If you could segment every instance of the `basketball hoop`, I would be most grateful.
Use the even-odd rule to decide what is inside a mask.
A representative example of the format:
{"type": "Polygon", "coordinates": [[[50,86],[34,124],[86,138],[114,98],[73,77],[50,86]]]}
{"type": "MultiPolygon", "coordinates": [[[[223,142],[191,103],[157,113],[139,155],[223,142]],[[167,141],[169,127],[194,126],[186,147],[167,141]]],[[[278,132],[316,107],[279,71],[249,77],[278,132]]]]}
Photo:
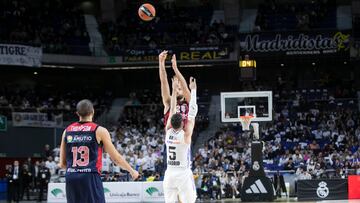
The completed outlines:
{"type": "Polygon", "coordinates": [[[239,118],[242,126],[242,130],[250,130],[250,124],[252,119],[255,118],[254,116],[250,115],[246,115],[244,116],[240,116],[239,118]]]}

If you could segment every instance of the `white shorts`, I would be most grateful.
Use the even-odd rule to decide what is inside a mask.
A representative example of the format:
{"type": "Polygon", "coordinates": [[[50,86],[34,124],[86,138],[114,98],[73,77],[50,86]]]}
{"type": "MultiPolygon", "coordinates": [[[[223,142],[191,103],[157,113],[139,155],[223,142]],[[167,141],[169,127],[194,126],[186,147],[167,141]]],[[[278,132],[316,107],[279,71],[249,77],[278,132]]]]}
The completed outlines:
{"type": "Polygon", "coordinates": [[[165,171],[165,175],[163,183],[165,202],[168,203],[174,203],[178,201],[178,196],[182,203],[193,203],[195,202],[197,197],[196,192],[193,175],[192,171],[190,169],[182,170],[174,170],[170,169],[165,171]]]}

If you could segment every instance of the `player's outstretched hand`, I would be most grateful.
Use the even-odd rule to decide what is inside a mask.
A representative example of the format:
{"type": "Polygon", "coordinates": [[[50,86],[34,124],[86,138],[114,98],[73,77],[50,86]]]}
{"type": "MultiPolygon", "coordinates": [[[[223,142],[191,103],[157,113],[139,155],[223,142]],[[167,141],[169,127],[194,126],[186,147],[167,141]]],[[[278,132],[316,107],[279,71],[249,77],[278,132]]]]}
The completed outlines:
{"type": "Polygon", "coordinates": [[[169,51],[166,50],[162,51],[159,55],[159,61],[160,63],[164,63],[167,57],[168,52],[169,51]]]}
{"type": "Polygon", "coordinates": [[[174,71],[177,69],[177,63],[176,56],[174,53],[171,60],[172,63],[172,67],[174,71]]]}
{"type": "Polygon", "coordinates": [[[138,172],[139,171],[134,170],[129,174],[131,175],[133,180],[137,180],[140,176],[138,172]]]}
{"type": "Polygon", "coordinates": [[[192,89],[197,89],[196,79],[192,77],[190,77],[189,88],[192,89]]]}

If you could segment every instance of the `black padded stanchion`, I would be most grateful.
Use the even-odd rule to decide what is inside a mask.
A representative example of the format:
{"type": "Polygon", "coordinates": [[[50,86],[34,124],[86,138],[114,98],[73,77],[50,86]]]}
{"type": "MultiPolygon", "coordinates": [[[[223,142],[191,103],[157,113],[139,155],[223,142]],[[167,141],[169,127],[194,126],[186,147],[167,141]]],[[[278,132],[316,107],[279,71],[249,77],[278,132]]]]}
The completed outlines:
{"type": "Polygon", "coordinates": [[[252,163],[249,175],[244,181],[241,192],[241,200],[246,202],[265,201],[273,201],[275,198],[275,193],[273,185],[270,179],[266,177],[265,172],[263,166],[263,158],[262,153],[263,143],[259,141],[253,141],[251,145],[251,153],[252,163]]]}

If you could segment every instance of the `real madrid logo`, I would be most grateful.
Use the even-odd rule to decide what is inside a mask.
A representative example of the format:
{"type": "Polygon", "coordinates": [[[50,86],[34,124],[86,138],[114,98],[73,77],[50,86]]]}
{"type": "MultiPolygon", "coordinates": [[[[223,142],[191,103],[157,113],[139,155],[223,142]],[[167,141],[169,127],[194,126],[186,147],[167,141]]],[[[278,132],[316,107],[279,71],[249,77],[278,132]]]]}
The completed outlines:
{"type": "Polygon", "coordinates": [[[67,142],[70,143],[72,142],[73,138],[73,137],[69,135],[68,137],[67,135],[67,142]]]}
{"type": "Polygon", "coordinates": [[[258,171],[260,168],[259,162],[258,161],[254,161],[253,166],[252,165],[253,170],[258,171]]]}
{"type": "Polygon", "coordinates": [[[316,191],[319,198],[326,198],[329,194],[329,190],[327,186],[326,188],[327,184],[327,183],[323,181],[321,181],[318,185],[320,186],[316,189],[318,190],[316,191]]]}

